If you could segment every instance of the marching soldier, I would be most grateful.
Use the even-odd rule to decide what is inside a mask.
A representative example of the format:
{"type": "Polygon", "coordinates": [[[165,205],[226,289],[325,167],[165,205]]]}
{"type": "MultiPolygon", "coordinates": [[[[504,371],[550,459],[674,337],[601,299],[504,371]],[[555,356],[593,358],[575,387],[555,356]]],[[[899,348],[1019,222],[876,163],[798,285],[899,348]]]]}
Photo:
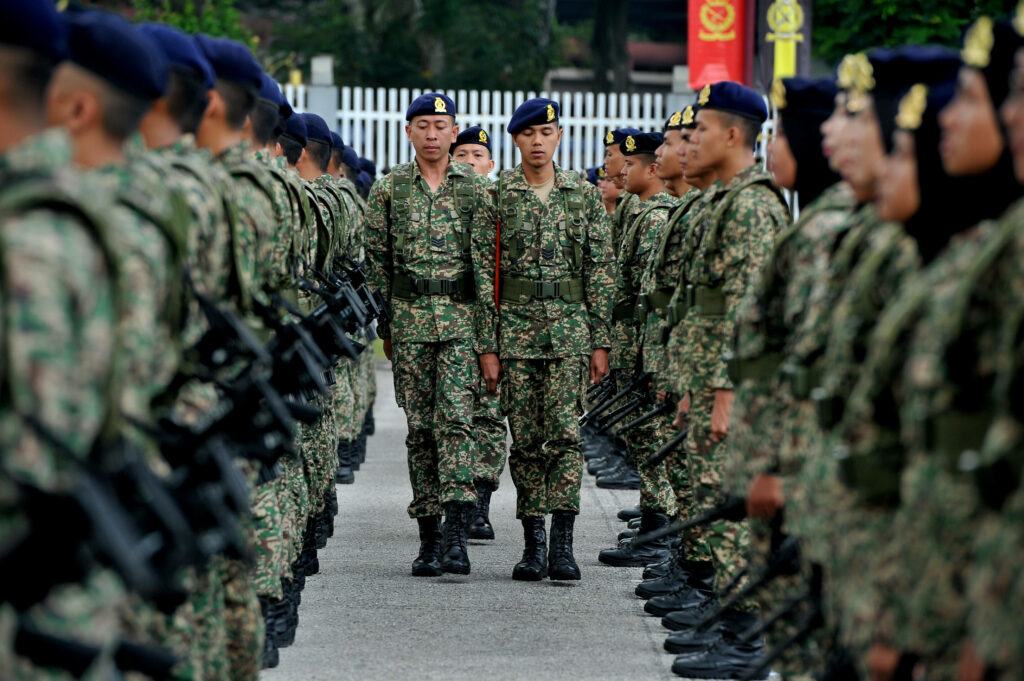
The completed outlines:
{"type": "Polygon", "coordinates": [[[595,384],[607,373],[615,274],[614,253],[609,226],[598,193],[575,173],[559,169],[553,158],[562,137],[558,102],[539,98],[526,101],[517,108],[506,128],[523,157],[517,168],[501,171],[498,183],[498,206],[502,226],[500,256],[500,346],[503,376],[502,402],[513,438],[509,463],[517,491],[517,516],[523,523],[525,539],[524,557],[513,569],[514,580],[558,579],[579,580],[581,575],[572,551],[574,517],[578,514],[582,466],[578,418],[582,411],[582,395],[588,380],[595,384]],[[550,553],[546,545],[545,515],[552,514],[550,553]]]}
{"type": "Polygon", "coordinates": [[[449,151],[458,133],[454,101],[441,93],[427,93],[415,99],[408,108],[406,132],[415,150],[415,161],[393,167],[390,174],[374,183],[365,219],[368,275],[372,285],[384,294],[392,309],[392,322],[378,329],[387,355],[394,363],[397,400],[405,411],[410,430],[406,442],[413,493],[408,515],[418,521],[421,543],[412,571],[416,576],[436,576],[446,572],[468,575],[471,568],[466,548],[468,518],[477,501],[474,484],[476,451],[473,434],[474,394],[483,379],[488,393],[497,390],[498,371],[493,254],[496,220],[489,183],[465,164],[451,161],[449,151]],[[442,547],[441,511],[445,516],[442,547]]]}

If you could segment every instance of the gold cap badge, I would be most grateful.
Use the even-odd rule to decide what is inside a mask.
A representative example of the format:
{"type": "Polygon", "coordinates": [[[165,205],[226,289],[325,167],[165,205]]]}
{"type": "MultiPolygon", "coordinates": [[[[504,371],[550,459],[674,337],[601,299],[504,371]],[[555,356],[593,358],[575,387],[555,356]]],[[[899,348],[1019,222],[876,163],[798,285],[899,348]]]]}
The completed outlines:
{"type": "Polygon", "coordinates": [[[606,146],[614,143],[614,136],[613,131],[609,130],[607,133],[605,138],[605,142],[606,146]]]}
{"type": "Polygon", "coordinates": [[[922,116],[927,106],[927,97],[928,89],[924,84],[918,83],[911,87],[907,94],[900,100],[895,121],[898,127],[907,130],[916,130],[921,126],[922,116]]]}
{"type": "Polygon", "coordinates": [[[701,90],[699,94],[698,104],[702,106],[707,105],[710,99],[711,89],[711,85],[707,83],[701,90]]]}
{"type": "Polygon", "coordinates": [[[675,111],[671,116],[668,122],[668,126],[671,127],[679,126],[681,122],[682,112],[680,111],[675,111]]]}
{"type": "Polygon", "coordinates": [[[964,38],[964,44],[961,54],[964,63],[968,66],[981,69],[989,66],[994,41],[992,17],[980,16],[968,30],[964,38]]]}
{"type": "Polygon", "coordinates": [[[434,104],[436,113],[447,113],[447,106],[444,100],[440,97],[435,97],[434,104]]]}
{"type": "Polygon", "coordinates": [[[1024,36],[1024,0],[1022,0],[1017,6],[1012,23],[1018,34],[1024,36]]]}
{"type": "Polygon", "coordinates": [[[632,135],[626,137],[625,142],[625,147],[628,152],[633,152],[636,148],[636,143],[632,135]]]}
{"type": "Polygon", "coordinates": [[[605,178],[606,176],[606,171],[604,167],[603,166],[598,168],[597,173],[598,177],[601,178],[605,178]]]}
{"type": "Polygon", "coordinates": [[[551,122],[555,120],[556,115],[555,114],[554,106],[550,104],[546,108],[547,117],[546,120],[547,122],[551,122]]]}
{"type": "Polygon", "coordinates": [[[681,124],[684,125],[691,125],[694,121],[695,114],[692,105],[687,106],[683,113],[681,124]]]}
{"type": "Polygon", "coordinates": [[[866,94],[875,88],[875,80],[873,76],[873,68],[865,53],[856,53],[844,57],[838,69],[837,78],[839,87],[847,92],[847,110],[855,113],[864,109],[867,104],[866,94]]]}
{"type": "Polygon", "coordinates": [[[785,86],[781,79],[775,79],[772,85],[770,93],[770,98],[773,105],[778,109],[783,109],[787,106],[785,86]]]}
{"type": "Polygon", "coordinates": [[[480,142],[485,144],[488,142],[487,135],[485,131],[481,130],[478,137],[480,142]]]}

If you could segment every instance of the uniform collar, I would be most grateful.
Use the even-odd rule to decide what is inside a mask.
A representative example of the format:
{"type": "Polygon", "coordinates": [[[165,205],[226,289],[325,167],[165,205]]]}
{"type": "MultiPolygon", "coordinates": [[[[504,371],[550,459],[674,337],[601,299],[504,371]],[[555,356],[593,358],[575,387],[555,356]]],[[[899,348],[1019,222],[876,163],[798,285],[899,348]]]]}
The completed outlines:
{"type": "Polygon", "coordinates": [[[72,162],[72,148],[69,135],[62,128],[51,128],[27,138],[0,157],[0,176],[9,177],[32,174],[48,174],[57,170],[70,167],[72,162]]]}

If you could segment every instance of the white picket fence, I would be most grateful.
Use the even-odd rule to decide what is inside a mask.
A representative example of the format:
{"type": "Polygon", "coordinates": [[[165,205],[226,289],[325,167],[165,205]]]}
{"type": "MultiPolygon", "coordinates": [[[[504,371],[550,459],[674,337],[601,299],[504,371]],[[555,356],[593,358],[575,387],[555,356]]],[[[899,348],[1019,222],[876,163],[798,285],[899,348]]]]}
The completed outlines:
{"type": "MultiPolygon", "coordinates": [[[[667,117],[663,95],[659,94],[558,93],[509,91],[448,90],[444,92],[456,102],[459,126],[481,125],[492,138],[492,152],[498,169],[514,167],[520,160],[505,127],[515,108],[524,101],[535,96],[550,97],[561,104],[561,123],[565,132],[555,160],[562,168],[579,170],[600,165],[603,161],[604,149],[603,136],[609,128],[630,126],[645,130],[661,130],[667,117]]],[[[342,87],[335,131],[362,156],[374,159],[379,172],[396,164],[411,160],[413,151],[404,131],[406,110],[410,102],[425,91],[406,88],[365,88],[342,87]]],[[[306,86],[285,85],[285,94],[297,111],[303,111],[306,101],[306,86]]]]}

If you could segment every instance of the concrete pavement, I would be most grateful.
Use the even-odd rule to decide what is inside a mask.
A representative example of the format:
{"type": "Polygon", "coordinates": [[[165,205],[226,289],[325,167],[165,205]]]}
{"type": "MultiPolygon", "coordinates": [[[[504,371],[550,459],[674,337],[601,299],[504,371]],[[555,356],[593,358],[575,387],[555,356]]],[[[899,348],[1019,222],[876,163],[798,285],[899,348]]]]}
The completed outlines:
{"type": "Polygon", "coordinates": [[[379,394],[375,410],[376,434],[369,441],[367,461],[356,475],[355,485],[339,486],[339,511],[335,535],[319,554],[321,573],[308,579],[300,610],[300,623],[295,643],[281,652],[279,668],[262,672],[261,681],[487,680],[492,681],[610,681],[675,679],[670,670],[673,658],[661,649],[666,633],[658,619],[643,614],[643,602],[632,595],[642,569],[609,568],[597,562],[597,551],[610,545],[624,525],[614,516],[621,507],[635,505],[638,493],[597,489],[591,476],[584,476],[581,516],[577,519],[575,553],[583,573],[582,582],[514,582],[510,572],[522,553],[522,527],[515,519],[515,491],[506,469],[500,488],[493,496],[491,518],[498,538],[492,542],[470,541],[471,575],[416,579],[408,573],[418,548],[416,524],[405,514],[411,495],[404,452],[405,417],[394,401],[392,374],[383,361],[378,370],[379,394]]]}

